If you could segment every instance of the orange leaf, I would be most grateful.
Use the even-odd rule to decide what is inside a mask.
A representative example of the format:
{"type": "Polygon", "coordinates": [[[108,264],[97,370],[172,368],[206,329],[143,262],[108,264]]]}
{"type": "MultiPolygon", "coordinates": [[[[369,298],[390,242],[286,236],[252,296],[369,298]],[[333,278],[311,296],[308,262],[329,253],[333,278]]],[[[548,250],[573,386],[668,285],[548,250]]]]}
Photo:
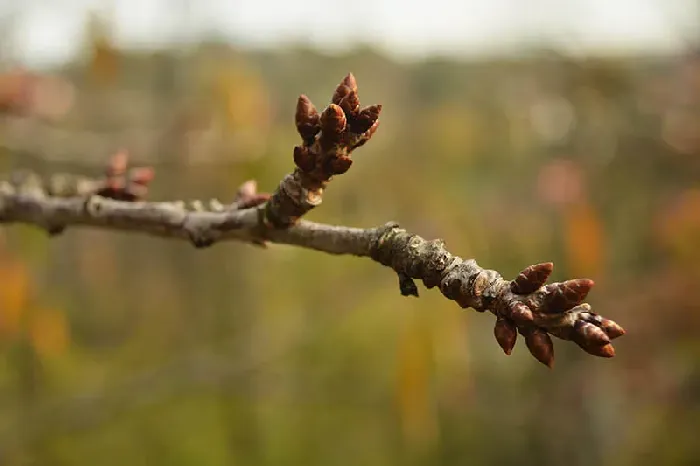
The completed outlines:
{"type": "Polygon", "coordinates": [[[596,211],[588,202],[583,201],[566,207],[563,213],[565,236],[565,248],[570,275],[581,277],[599,277],[603,269],[604,253],[604,234],[602,224],[596,211]]]}

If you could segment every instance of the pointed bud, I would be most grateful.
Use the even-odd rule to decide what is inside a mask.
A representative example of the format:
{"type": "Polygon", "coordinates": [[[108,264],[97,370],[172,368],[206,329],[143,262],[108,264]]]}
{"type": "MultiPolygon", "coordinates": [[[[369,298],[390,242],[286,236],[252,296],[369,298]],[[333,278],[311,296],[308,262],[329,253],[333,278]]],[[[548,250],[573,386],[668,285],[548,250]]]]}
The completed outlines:
{"type": "Polygon", "coordinates": [[[624,329],[614,321],[607,319],[602,319],[601,325],[602,329],[606,332],[610,339],[614,339],[624,335],[626,333],[624,329]]]}
{"type": "Polygon", "coordinates": [[[326,109],[321,116],[321,125],[323,133],[322,138],[328,141],[336,142],[340,140],[340,136],[345,129],[347,121],[344,112],[338,105],[330,104],[326,109]]]}
{"type": "Polygon", "coordinates": [[[315,158],[309,150],[307,146],[294,146],[294,161],[296,166],[303,171],[308,172],[312,171],[315,167],[315,158]]]}
{"type": "Polygon", "coordinates": [[[587,279],[575,279],[569,280],[562,283],[556,283],[546,286],[547,295],[545,299],[545,303],[546,312],[564,312],[582,303],[594,285],[593,280],[587,279]]]}
{"type": "Polygon", "coordinates": [[[383,105],[371,105],[373,106],[366,107],[361,110],[352,125],[351,131],[354,133],[364,133],[372,128],[372,127],[378,119],[383,105]]]}
{"type": "Polygon", "coordinates": [[[351,91],[341,99],[338,101],[338,105],[341,107],[348,117],[356,118],[360,110],[360,102],[356,92],[351,91]]]}
{"type": "Polygon", "coordinates": [[[511,283],[511,289],[513,293],[524,295],[532,293],[544,285],[551,274],[553,270],[553,263],[548,262],[532,265],[526,268],[511,283]]]}
{"type": "Polygon", "coordinates": [[[339,105],[343,98],[344,98],[354,91],[352,89],[341,82],[336,88],[332,97],[331,102],[339,105]]]}
{"type": "Polygon", "coordinates": [[[356,79],[352,73],[347,74],[341,83],[351,89],[352,91],[357,92],[358,90],[356,79]]]}
{"type": "Polygon", "coordinates": [[[499,345],[503,350],[506,355],[510,355],[517,339],[517,331],[514,324],[503,318],[498,317],[494,329],[494,335],[499,345]]]}
{"type": "Polygon", "coordinates": [[[511,307],[511,319],[521,324],[525,324],[533,322],[534,318],[532,311],[523,303],[517,302],[511,307]]]}
{"type": "Polygon", "coordinates": [[[525,332],[525,339],[527,347],[533,356],[539,361],[550,368],[552,368],[554,363],[554,350],[552,341],[549,335],[545,332],[539,329],[533,329],[525,332]]]}
{"type": "Polygon", "coordinates": [[[604,345],[609,343],[610,339],[604,331],[598,327],[590,323],[579,320],[577,320],[574,325],[574,330],[577,335],[576,340],[580,341],[588,345],[604,345]]]}
{"type": "Polygon", "coordinates": [[[295,122],[298,132],[304,141],[307,142],[312,141],[313,139],[320,130],[319,120],[320,118],[316,108],[307,96],[302,94],[298,99],[295,117],[295,122]]]}
{"type": "Polygon", "coordinates": [[[611,358],[615,356],[615,352],[614,348],[611,344],[599,345],[584,344],[579,342],[576,342],[583,350],[590,354],[595,356],[607,358],[611,358]]]}

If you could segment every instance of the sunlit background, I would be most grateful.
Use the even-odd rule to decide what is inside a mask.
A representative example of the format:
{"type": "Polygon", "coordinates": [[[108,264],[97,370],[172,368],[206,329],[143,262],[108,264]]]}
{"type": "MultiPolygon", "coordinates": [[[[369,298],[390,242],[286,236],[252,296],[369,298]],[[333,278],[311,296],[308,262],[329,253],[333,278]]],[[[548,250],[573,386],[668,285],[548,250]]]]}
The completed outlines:
{"type": "Polygon", "coordinates": [[[1,0],[0,5],[0,162],[4,178],[17,169],[99,175],[109,155],[126,148],[136,163],[156,168],[152,200],[232,199],[240,182],[253,178],[268,191],[293,167],[292,148],[298,142],[292,119],[297,96],[303,92],[322,107],[347,71],[356,74],[363,104],[383,103],[382,124],[372,141],[357,152],[352,170],[332,182],[321,205],[309,219],[368,228],[392,220],[427,238],[444,237],[450,250],[513,278],[527,264],[555,261],[555,280],[587,276],[597,282],[588,302],[628,330],[611,361],[588,356],[572,344],[555,340],[556,362],[553,371],[534,361],[520,340],[512,356],[504,356],[493,337],[493,316],[463,310],[434,291],[422,290],[420,299],[401,297],[395,274],[371,261],[273,245],[266,250],[232,242],[197,251],[188,244],[138,235],[76,228],[53,240],[37,228],[15,225],[0,228],[0,465],[204,465],[691,465],[700,464],[700,308],[697,292],[700,269],[700,3],[689,0],[318,1],[130,0],[1,0]]]}

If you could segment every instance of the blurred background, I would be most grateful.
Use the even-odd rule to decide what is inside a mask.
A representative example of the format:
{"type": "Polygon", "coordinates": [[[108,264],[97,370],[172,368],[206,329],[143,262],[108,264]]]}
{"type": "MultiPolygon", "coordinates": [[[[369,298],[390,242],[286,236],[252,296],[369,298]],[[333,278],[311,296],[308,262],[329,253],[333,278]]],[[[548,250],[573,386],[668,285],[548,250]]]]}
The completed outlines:
{"type": "Polygon", "coordinates": [[[556,367],[550,372],[528,354],[521,339],[511,357],[504,356],[492,336],[493,317],[463,310],[434,291],[421,290],[420,299],[400,297],[395,274],[371,261],[273,245],[267,251],[233,242],[198,251],[187,244],[137,235],[74,228],[54,240],[38,229],[17,225],[0,228],[0,465],[512,465],[700,465],[700,307],[697,296],[700,264],[700,3],[689,0],[546,0],[319,2],[176,0],[1,0],[0,5],[0,161],[2,177],[20,168],[99,175],[109,155],[125,147],[136,163],[156,167],[152,199],[232,199],[238,184],[254,177],[268,191],[292,168],[292,147],[299,142],[292,122],[297,95],[305,93],[322,108],[346,72],[356,73],[363,104],[383,103],[382,125],[372,141],[358,152],[351,172],[334,180],[311,220],[369,227],[393,220],[426,238],[444,237],[450,250],[512,278],[529,263],[555,261],[555,280],[587,276],[597,282],[589,301],[597,311],[628,329],[612,361],[591,357],[571,344],[555,341],[556,367]]]}

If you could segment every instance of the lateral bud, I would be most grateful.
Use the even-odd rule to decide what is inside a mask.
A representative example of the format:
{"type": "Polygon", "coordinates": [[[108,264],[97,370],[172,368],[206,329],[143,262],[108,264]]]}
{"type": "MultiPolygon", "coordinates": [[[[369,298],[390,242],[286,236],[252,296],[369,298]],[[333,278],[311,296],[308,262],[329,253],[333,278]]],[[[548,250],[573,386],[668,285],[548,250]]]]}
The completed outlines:
{"type": "Polygon", "coordinates": [[[554,358],[554,350],[552,341],[549,335],[545,332],[539,329],[529,329],[524,332],[526,345],[533,356],[540,362],[550,368],[553,368],[554,358]]]}
{"type": "Polygon", "coordinates": [[[553,263],[549,262],[532,265],[526,268],[511,282],[511,291],[516,294],[526,295],[534,292],[546,283],[553,270],[553,263]]]}
{"type": "Polygon", "coordinates": [[[494,335],[499,345],[506,355],[510,355],[515,345],[517,338],[517,330],[514,324],[510,322],[506,319],[501,317],[498,317],[495,324],[494,331],[494,335]]]}
{"type": "Polygon", "coordinates": [[[295,122],[298,133],[306,143],[310,143],[315,137],[321,129],[319,124],[320,116],[314,105],[306,95],[302,94],[298,99],[295,115],[295,122]]]}

